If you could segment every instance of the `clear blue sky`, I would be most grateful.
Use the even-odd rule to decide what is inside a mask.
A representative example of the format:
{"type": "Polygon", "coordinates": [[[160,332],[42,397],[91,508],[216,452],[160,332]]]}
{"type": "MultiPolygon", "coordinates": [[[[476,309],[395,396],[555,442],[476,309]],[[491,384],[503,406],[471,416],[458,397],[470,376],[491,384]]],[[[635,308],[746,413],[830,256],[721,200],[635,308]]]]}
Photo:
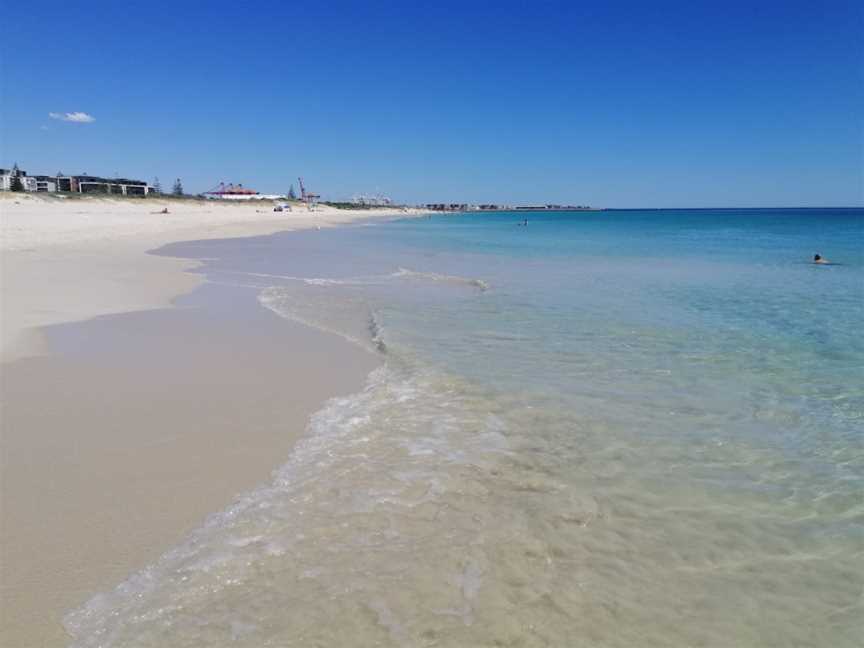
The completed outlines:
{"type": "Polygon", "coordinates": [[[152,2],[133,4],[95,0],[85,3],[48,1],[3,10],[0,167],[16,162],[31,173],[82,173],[160,178],[164,187],[179,175],[188,191],[205,191],[221,180],[239,182],[263,191],[284,191],[301,174],[310,188],[334,199],[377,189],[403,201],[533,202],[546,201],[611,206],[863,205],[864,2],[587,2],[410,3],[384,2],[152,2]],[[48,117],[79,111],[96,119],[85,124],[48,117]]]}

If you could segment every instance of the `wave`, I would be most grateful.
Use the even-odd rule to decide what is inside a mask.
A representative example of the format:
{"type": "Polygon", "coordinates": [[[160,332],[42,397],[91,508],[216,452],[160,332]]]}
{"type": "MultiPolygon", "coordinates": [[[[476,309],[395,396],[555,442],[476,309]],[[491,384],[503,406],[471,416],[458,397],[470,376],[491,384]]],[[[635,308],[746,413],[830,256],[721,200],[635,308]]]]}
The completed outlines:
{"type": "Polygon", "coordinates": [[[299,294],[283,286],[272,286],[261,291],[258,296],[259,303],[282,318],[329,333],[334,334],[369,351],[382,353],[386,351],[386,346],[383,340],[383,329],[366,300],[358,299],[351,300],[344,298],[335,303],[320,303],[306,294],[299,294]]]}
{"type": "Polygon", "coordinates": [[[331,278],[307,277],[266,273],[250,272],[238,272],[244,275],[263,278],[277,279],[300,282],[310,285],[321,286],[357,286],[368,285],[376,282],[380,282],[383,277],[369,276],[371,277],[352,277],[339,279],[331,278]]]}
{"type": "MultiPolygon", "coordinates": [[[[365,388],[353,396],[333,399],[311,419],[306,434],[270,483],[240,497],[232,506],[211,516],[187,540],[113,590],[94,597],[63,619],[74,648],[182,645],[257,646],[275,640],[281,645],[415,645],[419,625],[466,633],[469,645],[490,630],[486,623],[475,625],[476,609],[494,560],[478,530],[490,484],[483,483],[495,470],[495,457],[509,455],[502,423],[464,395],[463,386],[442,375],[384,365],[371,373],[365,388]],[[340,619],[339,623],[321,623],[325,619],[340,619]],[[411,603],[418,596],[426,605],[411,603]]],[[[524,557],[519,570],[528,573],[524,557]]]]}
{"type": "MultiPolygon", "coordinates": [[[[657,418],[675,432],[665,436],[643,433],[652,410],[631,408],[623,395],[613,417],[592,395],[569,401],[524,390],[503,390],[454,375],[401,352],[398,320],[393,320],[392,351],[358,394],[329,401],[311,420],[305,435],[271,481],[210,518],[183,543],[112,591],[97,596],[63,620],[76,648],[139,648],[163,646],[432,646],[573,645],[574,637],[589,645],[638,646],[648,635],[656,645],[728,644],[728,625],[716,619],[740,618],[741,645],[759,645],[765,625],[762,616],[746,614],[782,594],[788,603],[778,610],[777,645],[792,645],[812,636],[813,621],[797,622],[804,611],[851,629],[856,600],[854,551],[836,551],[814,539],[825,534],[822,516],[798,516],[806,507],[790,498],[784,510],[765,496],[766,487],[787,490],[790,463],[772,460],[749,496],[746,482],[715,495],[719,466],[758,465],[758,450],[729,436],[721,443],[688,437],[686,430],[716,425],[705,413],[657,418]],[[668,466],[687,467],[699,481],[675,481],[668,466]],[[795,561],[794,578],[778,577],[787,561],[795,561]],[[793,523],[800,541],[786,541],[793,523]],[[809,594],[814,587],[827,593],[818,600],[809,594]]],[[[353,291],[299,282],[263,290],[260,302],[278,314],[370,347],[387,336],[374,309],[353,291]]],[[[826,508],[854,504],[853,514],[861,516],[853,480],[824,500],[826,508]]],[[[402,277],[451,281],[451,277],[400,270],[402,277]]]]}
{"type": "MultiPolygon", "coordinates": [[[[94,596],[84,606],[64,616],[64,625],[73,639],[72,648],[89,648],[124,645],[134,637],[143,645],[148,645],[148,626],[173,625],[196,596],[216,599],[227,590],[243,568],[243,557],[253,550],[261,551],[261,558],[284,556],[294,549],[300,533],[294,539],[287,528],[284,534],[258,532],[258,523],[267,521],[269,512],[280,502],[290,504],[293,493],[320,480],[334,456],[343,454],[345,438],[369,416],[356,413],[386,379],[385,371],[381,368],[372,372],[365,389],[355,396],[333,399],[311,419],[306,436],[297,443],[288,462],[274,473],[272,483],[243,495],[227,509],[209,516],[201,527],[192,533],[185,542],[160,557],[157,562],[135,574],[111,591],[94,596]],[[194,588],[198,579],[209,581],[207,589],[194,588]],[[241,531],[246,523],[256,530],[251,533],[241,531]],[[166,598],[154,607],[153,600],[161,596],[166,598]]],[[[236,635],[237,624],[231,622],[231,634],[236,635]]]]}
{"type": "Polygon", "coordinates": [[[409,278],[468,285],[475,287],[481,292],[485,292],[490,289],[490,285],[481,279],[427,272],[416,271],[400,267],[396,272],[391,274],[390,277],[403,278],[409,278]]]}
{"type": "Polygon", "coordinates": [[[308,285],[323,286],[361,286],[379,284],[389,279],[413,279],[472,286],[482,292],[487,292],[490,288],[489,284],[481,279],[461,276],[419,271],[399,267],[397,271],[387,275],[376,275],[340,278],[305,277],[255,272],[241,272],[240,274],[249,276],[301,282],[308,285]]]}
{"type": "Polygon", "coordinates": [[[260,291],[258,298],[261,304],[281,317],[337,335],[368,350],[386,354],[388,347],[384,340],[382,321],[374,306],[380,296],[378,291],[368,289],[375,286],[385,288],[395,280],[405,279],[443,283],[455,286],[470,287],[483,293],[489,289],[488,283],[478,279],[412,270],[400,267],[397,271],[388,275],[378,275],[341,278],[301,277],[260,273],[243,273],[252,276],[291,281],[290,285],[269,286],[260,291]]]}

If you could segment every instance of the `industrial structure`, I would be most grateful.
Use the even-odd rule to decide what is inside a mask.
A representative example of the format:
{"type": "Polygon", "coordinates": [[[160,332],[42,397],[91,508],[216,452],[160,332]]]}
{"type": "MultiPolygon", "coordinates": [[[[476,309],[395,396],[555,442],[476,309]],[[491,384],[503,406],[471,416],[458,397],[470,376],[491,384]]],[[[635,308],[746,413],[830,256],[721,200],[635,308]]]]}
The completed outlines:
{"type": "Polygon", "coordinates": [[[351,199],[351,203],[361,206],[375,206],[386,207],[392,205],[392,200],[378,191],[375,195],[359,194],[355,194],[351,199]]]}
{"type": "Polygon", "coordinates": [[[220,182],[217,186],[203,194],[206,198],[234,200],[247,200],[259,196],[259,192],[245,187],[241,184],[236,184],[220,182]]]}
{"type": "Polygon", "coordinates": [[[301,201],[305,203],[310,206],[315,206],[320,199],[320,194],[311,193],[306,191],[302,178],[298,176],[298,180],[301,192],[301,201]]]}
{"type": "Polygon", "coordinates": [[[220,182],[218,185],[209,191],[202,194],[205,198],[211,199],[230,200],[275,200],[284,198],[284,195],[274,194],[263,194],[251,188],[244,187],[242,183],[237,184],[220,182]]]}

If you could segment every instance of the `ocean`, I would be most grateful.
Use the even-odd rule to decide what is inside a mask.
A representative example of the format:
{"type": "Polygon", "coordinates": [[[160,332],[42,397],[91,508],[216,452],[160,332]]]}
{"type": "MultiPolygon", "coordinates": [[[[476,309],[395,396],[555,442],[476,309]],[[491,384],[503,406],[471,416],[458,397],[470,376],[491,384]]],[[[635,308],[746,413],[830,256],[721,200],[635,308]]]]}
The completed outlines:
{"type": "Polygon", "coordinates": [[[201,271],[211,283],[247,287],[274,314],[331,332],[368,349],[383,360],[360,393],[326,402],[281,468],[157,561],[65,617],[75,647],[154,646],[641,646],[861,646],[864,622],[864,209],[731,209],[448,214],[246,239],[176,244],[161,253],[202,259],[201,271]],[[811,264],[815,252],[833,263],[811,264]]]}

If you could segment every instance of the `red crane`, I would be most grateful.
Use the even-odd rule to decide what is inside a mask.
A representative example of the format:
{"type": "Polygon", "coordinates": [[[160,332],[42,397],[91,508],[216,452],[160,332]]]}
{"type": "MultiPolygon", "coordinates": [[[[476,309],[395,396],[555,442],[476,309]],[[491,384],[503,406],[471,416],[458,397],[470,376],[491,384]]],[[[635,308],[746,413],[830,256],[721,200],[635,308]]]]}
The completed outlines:
{"type": "Polygon", "coordinates": [[[307,192],[303,183],[302,178],[298,177],[298,181],[300,186],[301,194],[301,201],[302,201],[308,204],[315,205],[320,198],[320,194],[311,193],[307,192]]]}

